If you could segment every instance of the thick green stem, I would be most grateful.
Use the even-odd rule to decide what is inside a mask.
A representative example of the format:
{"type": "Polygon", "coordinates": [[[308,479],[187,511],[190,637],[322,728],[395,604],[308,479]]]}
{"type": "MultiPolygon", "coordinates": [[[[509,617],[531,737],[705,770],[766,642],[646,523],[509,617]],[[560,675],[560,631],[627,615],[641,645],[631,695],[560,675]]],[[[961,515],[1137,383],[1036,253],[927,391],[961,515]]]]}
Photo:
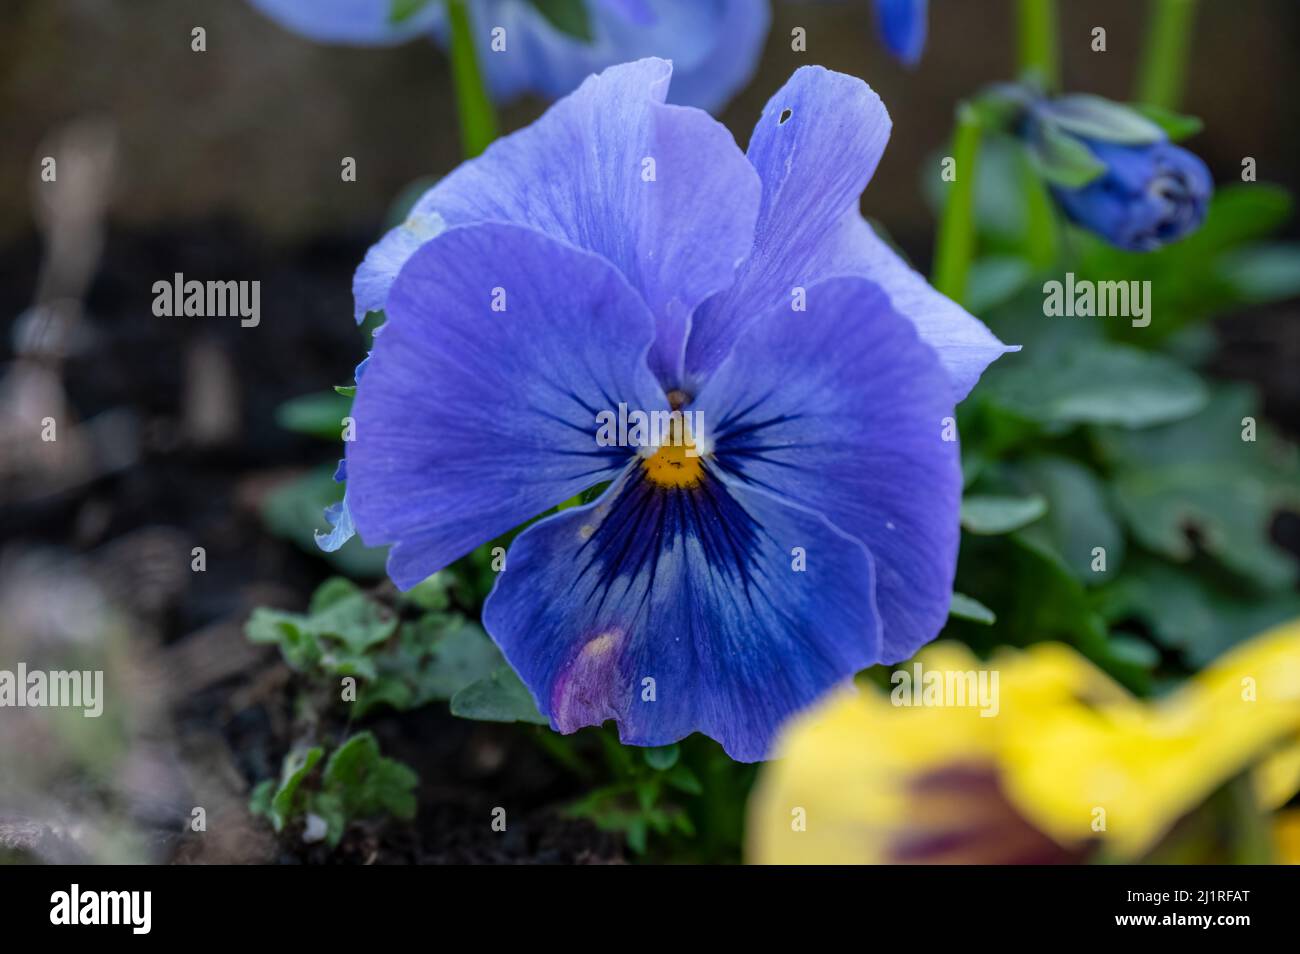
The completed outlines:
{"type": "Polygon", "coordinates": [[[1033,76],[1047,92],[1056,92],[1060,86],[1060,68],[1057,35],[1057,15],[1055,0],[1017,0],[1019,70],[1023,78],[1033,76]]]}
{"type": "Polygon", "coordinates": [[[1196,0],[1152,0],[1152,20],[1145,44],[1135,94],[1136,101],[1175,111],[1180,105],[1196,12],[1196,0]]]}
{"type": "Polygon", "coordinates": [[[459,123],[464,156],[470,158],[479,155],[497,137],[497,124],[494,107],[488,95],[475,49],[469,14],[464,0],[447,0],[451,39],[451,64],[457,100],[459,123]]]}
{"type": "Polygon", "coordinates": [[[953,149],[954,180],[949,184],[936,242],[933,283],[938,290],[959,303],[964,302],[969,274],[975,251],[975,220],[974,207],[977,161],[982,131],[976,110],[963,103],[958,107],[953,149]]]}

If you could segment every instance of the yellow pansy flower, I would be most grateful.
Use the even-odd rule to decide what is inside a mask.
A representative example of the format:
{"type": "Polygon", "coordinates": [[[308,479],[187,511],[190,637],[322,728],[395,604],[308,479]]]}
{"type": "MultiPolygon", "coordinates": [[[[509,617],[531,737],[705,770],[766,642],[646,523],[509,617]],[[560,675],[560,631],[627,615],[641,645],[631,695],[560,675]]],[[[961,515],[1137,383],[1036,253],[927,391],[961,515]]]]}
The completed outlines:
{"type": "MultiPolygon", "coordinates": [[[[1226,783],[1247,773],[1261,809],[1277,808],[1300,789],[1300,627],[1300,621],[1268,632],[1235,649],[1170,695],[1154,701],[1137,700],[1071,648],[1054,643],[1003,652],[983,663],[960,644],[935,644],[895,674],[889,697],[875,690],[841,693],[785,727],[775,762],[766,765],[750,805],[748,858],[758,863],[849,863],[912,862],[1048,863],[1089,859],[1137,860],[1150,854],[1175,825],[1226,783]],[[974,699],[971,690],[980,672],[995,698],[974,699]]],[[[1281,828],[1277,835],[1298,838],[1293,828],[1281,828]]]]}

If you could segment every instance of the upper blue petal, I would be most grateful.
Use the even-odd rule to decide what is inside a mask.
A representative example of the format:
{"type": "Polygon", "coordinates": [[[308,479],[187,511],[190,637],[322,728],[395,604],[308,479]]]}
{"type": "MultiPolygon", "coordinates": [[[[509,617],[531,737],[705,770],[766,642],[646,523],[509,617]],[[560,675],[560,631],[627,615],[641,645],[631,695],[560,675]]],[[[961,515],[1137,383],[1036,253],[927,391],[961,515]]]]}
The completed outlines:
{"type": "Polygon", "coordinates": [[[389,295],[388,317],[355,398],[356,439],[347,445],[348,505],[360,536],[370,545],[392,543],[388,573],[401,588],[408,588],[465,553],[617,473],[632,452],[625,448],[596,446],[597,414],[622,402],[648,410],[666,407],[665,397],[644,363],[653,335],[653,318],[637,294],[607,261],[523,227],[498,223],[452,228],[414,254],[389,295]]]}
{"type": "Polygon", "coordinates": [[[739,270],[734,285],[705,303],[694,316],[686,359],[688,381],[700,382],[721,363],[739,334],[760,315],[790,299],[793,291],[834,275],[859,275],[883,287],[895,308],[915,325],[922,339],[936,351],[951,380],[952,393],[958,400],[967,394],[987,365],[1008,350],[980,321],[934,289],[876,236],[859,211],[859,198],[875,170],[888,138],[890,120],[878,96],[862,80],[816,67],[802,67],[768,103],[751,137],[747,155],[763,181],[754,248],[739,270]]]}
{"type": "Polygon", "coordinates": [[[608,258],[641,294],[658,323],[651,368],[669,384],[680,373],[690,316],[702,300],[733,282],[736,264],[752,245],[760,188],[758,177],[726,129],[701,110],[663,104],[673,67],[663,60],[647,59],[612,68],[591,78],[532,125],[494,143],[481,157],[463,164],[418,200],[406,225],[392,231],[368,254],[355,279],[359,311],[383,307],[390,282],[424,233],[438,227],[489,221],[521,223],[608,258]]]}

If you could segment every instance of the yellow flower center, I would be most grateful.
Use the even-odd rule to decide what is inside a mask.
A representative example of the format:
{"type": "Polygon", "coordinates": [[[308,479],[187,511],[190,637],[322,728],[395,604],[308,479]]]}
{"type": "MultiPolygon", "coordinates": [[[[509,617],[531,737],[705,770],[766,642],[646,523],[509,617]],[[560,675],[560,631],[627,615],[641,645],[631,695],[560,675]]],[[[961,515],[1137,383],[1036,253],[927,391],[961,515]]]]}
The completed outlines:
{"type": "MultiPolygon", "coordinates": [[[[671,419],[669,439],[652,455],[644,459],[642,464],[647,478],[658,485],[666,487],[691,487],[700,483],[704,475],[702,458],[683,415],[677,414],[671,419]]],[[[681,392],[674,391],[668,396],[675,411],[680,408],[684,397],[681,392]]]]}
{"type": "Polygon", "coordinates": [[[643,460],[642,464],[646,477],[656,484],[667,487],[691,487],[700,483],[703,477],[702,458],[695,452],[693,443],[687,445],[677,444],[668,444],[663,446],[651,456],[643,460]]]}

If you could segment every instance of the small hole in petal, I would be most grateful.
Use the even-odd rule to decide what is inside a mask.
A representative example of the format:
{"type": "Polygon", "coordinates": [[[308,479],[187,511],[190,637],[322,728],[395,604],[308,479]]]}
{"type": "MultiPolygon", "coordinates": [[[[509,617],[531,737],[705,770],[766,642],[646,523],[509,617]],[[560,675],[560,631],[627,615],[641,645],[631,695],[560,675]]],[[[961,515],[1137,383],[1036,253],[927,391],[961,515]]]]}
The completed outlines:
{"type": "Polygon", "coordinates": [[[792,109],[786,108],[781,113],[778,120],[778,125],[784,125],[789,120],[792,115],[792,109]]]}

